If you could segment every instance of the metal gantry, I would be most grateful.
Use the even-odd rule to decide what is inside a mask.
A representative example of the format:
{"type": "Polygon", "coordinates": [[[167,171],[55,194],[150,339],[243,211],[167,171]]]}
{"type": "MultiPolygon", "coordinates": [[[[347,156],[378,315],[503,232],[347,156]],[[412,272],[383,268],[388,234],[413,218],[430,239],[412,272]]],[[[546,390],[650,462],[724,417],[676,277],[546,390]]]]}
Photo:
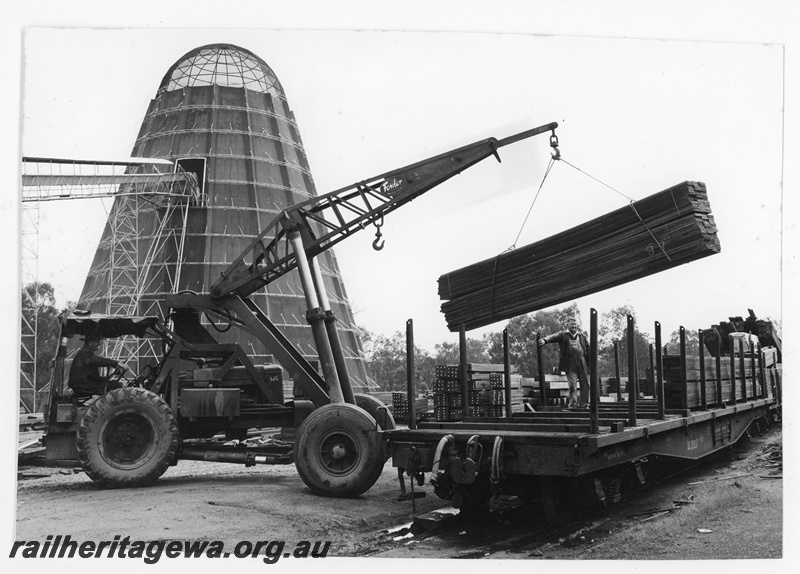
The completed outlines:
{"type": "Polygon", "coordinates": [[[21,245],[21,303],[20,326],[21,337],[20,342],[20,407],[26,413],[36,412],[38,404],[36,392],[38,344],[38,249],[39,203],[25,203],[23,206],[20,235],[21,245]],[[33,285],[32,293],[25,287],[33,285]]]}
{"type": "MultiPolygon", "coordinates": [[[[180,274],[188,209],[192,205],[204,205],[205,199],[195,175],[165,160],[147,159],[124,161],[98,161],[24,157],[23,161],[22,188],[23,217],[22,234],[22,291],[20,405],[27,412],[36,412],[38,304],[36,289],[32,295],[25,289],[26,285],[38,286],[38,255],[39,209],[41,202],[65,200],[115,198],[107,223],[111,231],[106,246],[112,256],[89,271],[90,275],[103,275],[105,290],[83,295],[78,304],[87,306],[98,300],[104,301],[104,313],[111,315],[158,314],[157,300],[144,301],[142,297],[156,274],[166,273],[173,291],[177,288],[180,274]],[[154,219],[153,231],[143,238],[139,219],[144,212],[154,219]]],[[[127,337],[115,340],[105,351],[105,355],[118,359],[157,357],[157,351],[150,340],[127,337]]]]}

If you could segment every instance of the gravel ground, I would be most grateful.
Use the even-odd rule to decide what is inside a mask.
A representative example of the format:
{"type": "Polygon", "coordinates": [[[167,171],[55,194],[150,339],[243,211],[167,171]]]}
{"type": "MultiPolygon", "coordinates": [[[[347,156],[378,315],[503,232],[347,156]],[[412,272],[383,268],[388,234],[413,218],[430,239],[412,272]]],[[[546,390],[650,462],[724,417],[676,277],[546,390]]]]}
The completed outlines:
{"type": "MultiPolygon", "coordinates": [[[[57,470],[50,477],[20,481],[18,487],[17,540],[43,540],[50,534],[68,533],[75,539],[95,540],[116,534],[142,540],[222,540],[228,549],[241,540],[284,540],[292,544],[302,540],[332,540],[329,555],[338,556],[354,555],[375,544],[382,537],[380,530],[411,520],[411,503],[396,501],[399,490],[395,470],[388,463],[381,477],[372,489],[357,499],[339,499],[314,496],[305,486],[293,466],[264,466],[247,468],[230,464],[181,461],[151,487],[136,489],[102,490],[81,472],[64,474],[57,470]]],[[[417,501],[419,510],[428,510],[442,506],[444,502],[432,495],[417,501]]]]}

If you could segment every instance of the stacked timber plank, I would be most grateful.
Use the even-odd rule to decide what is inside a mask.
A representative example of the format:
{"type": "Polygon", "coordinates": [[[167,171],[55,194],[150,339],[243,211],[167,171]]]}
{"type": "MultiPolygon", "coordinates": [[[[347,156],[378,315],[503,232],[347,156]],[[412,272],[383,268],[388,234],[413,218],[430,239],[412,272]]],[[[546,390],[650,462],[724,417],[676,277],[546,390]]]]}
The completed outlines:
{"type": "Polygon", "coordinates": [[[510,376],[510,382],[511,412],[513,413],[524,412],[522,396],[523,398],[522,379],[521,375],[512,373],[510,376]]]}
{"type": "Polygon", "coordinates": [[[381,401],[383,404],[388,406],[392,404],[394,396],[394,391],[372,391],[368,394],[381,401]]]}
{"type": "MultiPolygon", "coordinates": [[[[409,403],[406,393],[394,391],[391,394],[391,404],[393,417],[398,421],[408,421],[410,414],[409,403]]],[[[414,398],[415,414],[418,416],[428,411],[428,400],[426,396],[418,396],[414,398]]]]}
{"type": "Polygon", "coordinates": [[[628,391],[628,377],[620,377],[618,382],[617,377],[607,377],[604,379],[600,379],[601,383],[601,388],[600,395],[617,395],[617,386],[622,385],[619,392],[627,395],[628,391]]]}
{"type": "Polygon", "coordinates": [[[434,420],[439,422],[463,420],[463,402],[459,377],[459,367],[456,365],[435,365],[435,372],[436,377],[432,384],[433,392],[433,402],[434,420]]]}
{"type": "Polygon", "coordinates": [[[720,246],[704,183],[684,182],[578,226],[540,241],[443,275],[438,280],[439,297],[444,301],[441,307],[450,330],[457,331],[462,324],[467,329],[477,328],[613,287],[720,252],[720,246]]]}
{"type": "Polygon", "coordinates": [[[409,403],[406,394],[401,392],[392,392],[392,399],[393,415],[395,419],[404,420],[408,418],[409,412],[409,403]]]}
{"type": "MultiPolygon", "coordinates": [[[[464,417],[503,417],[505,412],[504,370],[503,365],[469,363],[467,367],[467,396],[465,405],[460,381],[458,365],[439,365],[435,367],[436,378],[433,382],[433,397],[434,419],[440,422],[463,420],[464,417]]],[[[512,412],[522,412],[522,376],[512,373],[510,378],[511,390],[512,412]]]]}
{"type": "MultiPolygon", "coordinates": [[[[569,386],[567,377],[563,374],[545,374],[545,393],[548,405],[560,405],[565,406],[569,401],[569,386]]],[[[539,378],[522,378],[522,398],[535,407],[541,405],[539,378]]],[[[613,377],[599,378],[600,395],[615,399],[617,394],[617,380],[613,377]]],[[[621,377],[623,395],[627,398],[627,377],[621,377]]],[[[640,390],[644,382],[644,378],[640,382],[640,390]]]]}
{"type": "MultiPolygon", "coordinates": [[[[740,358],[736,356],[733,370],[729,357],[721,357],[720,368],[720,373],[722,384],[722,399],[726,402],[733,402],[735,392],[735,400],[743,399],[742,376],[746,381],[746,399],[754,398],[753,387],[753,371],[748,353],[744,361],[744,370],[742,370],[740,358]],[[732,379],[734,392],[731,391],[732,379]]],[[[681,408],[681,364],[680,355],[663,355],[665,402],[666,408],[681,408]]],[[[687,408],[701,407],[702,403],[700,378],[700,357],[696,355],[690,355],[686,357],[687,375],[687,408]]],[[[706,400],[707,404],[718,404],[717,387],[717,362],[715,357],[705,357],[706,400]]],[[[757,381],[756,388],[757,394],[761,396],[761,388],[758,382],[758,362],[755,371],[757,381]]],[[[768,396],[771,396],[771,389],[767,388],[768,396]]],[[[648,373],[648,379],[653,374],[648,373]]]]}
{"type": "Polygon", "coordinates": [[[538,378],[524,378],[522,381],[522,388],[523,396],[528,398],[531,403],[535,406],[546,404],[566,404],[569,395],[568,390],[568,381],[566,375],[557,374],[545,374],[545,388],[546,402],[542,404],[540,396],[540,387],[538,378]]]}

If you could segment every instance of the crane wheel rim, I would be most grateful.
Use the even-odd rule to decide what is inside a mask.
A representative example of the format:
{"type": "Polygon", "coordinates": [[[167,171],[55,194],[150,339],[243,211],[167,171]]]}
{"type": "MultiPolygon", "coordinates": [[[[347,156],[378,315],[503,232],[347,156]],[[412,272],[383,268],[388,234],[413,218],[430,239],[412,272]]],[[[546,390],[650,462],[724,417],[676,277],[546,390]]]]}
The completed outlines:
{"type": "Polygon", "coordinates": [[[356,468],[359,462],[361,454],[357,439],[350,434],[340,429],[328,431],[321,439],[317,451],[317,459],[331,475],[342,476],[348,474],[356,468]]]}
{"type": "Polygon", "coordinates": [[[98,446],[99,453],[108,464],[120,469],[130,469],[135,468],[148,461],[159,447],[155,438],[158,432],[156,422],[150,417],[136,409],[127,409],[117,413],[103,424],[99,434],[100,438],[98,446]]]}

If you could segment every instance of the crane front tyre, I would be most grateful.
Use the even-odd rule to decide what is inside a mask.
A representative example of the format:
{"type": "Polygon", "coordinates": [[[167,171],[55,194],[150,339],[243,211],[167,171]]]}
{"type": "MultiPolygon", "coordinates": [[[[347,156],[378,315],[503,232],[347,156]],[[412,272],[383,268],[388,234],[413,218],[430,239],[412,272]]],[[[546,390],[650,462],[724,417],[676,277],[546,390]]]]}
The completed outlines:
{"type": "Polygon", "coordinates": [[[295,447],[295,464],[301,479],[313,492],[322,496],[348,498],[358,496],[370,488],[380,476],[386,459],[383,445],[377,436],[375,419],[365,411],[354,405],[343,403],[332,403],[314,410],[299,427],[295,447]]]}
{"type": "Polygon", "coordinates": [[[83,469],[90,478],[103,487],[114,488],[147,486],[159,478],[176,459],[179,442],[178,426],[172,411],[164,400],[154,393],[135,387],[123,387],[98,397],[81,420],[76,437],[78,458],[83,469]]]}

